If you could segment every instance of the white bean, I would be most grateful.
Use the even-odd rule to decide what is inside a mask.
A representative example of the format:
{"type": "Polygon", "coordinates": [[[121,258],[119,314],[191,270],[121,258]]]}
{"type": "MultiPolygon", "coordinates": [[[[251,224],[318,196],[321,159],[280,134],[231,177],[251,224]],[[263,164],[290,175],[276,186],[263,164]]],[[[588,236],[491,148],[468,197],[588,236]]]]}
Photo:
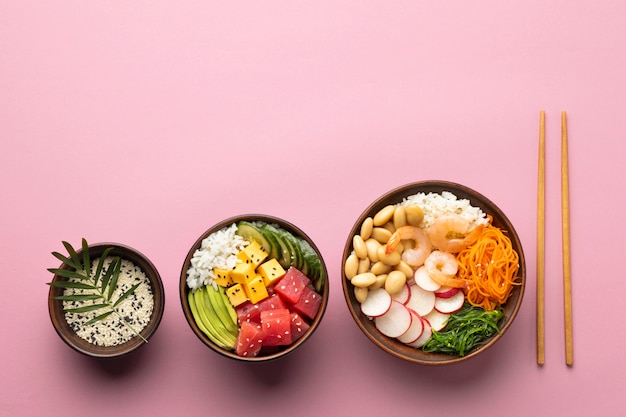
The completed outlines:
{"type": "Polygon", "coordinates": [[[394,205],[388,205],[383,208],[378,212],[375,215],[373,219],[374,226],[381,226],[390,221],[394,215],[395,207],[394,205]]]}
{"type": "Polygon", "coordinates": [[[360,234],[361,238],[365,241],[371,237],[371,235],[373,227],[373,220],[370,216],[364,220],[364,221],[361,226],[360,230],[360,234]]]}
{"type": "Polygon", "coordinates": [[[357,272],[357,274],[363,273],[369,271],[370,269],[371,262],[369,258],[368,257],[364,257],[366,258],[360,260],[357,272]]]}
{"type": "Polygon", "coordinates": [[[359,264],[359,260],[357,255],[354,252],[347,257],[344,267],[344,273],[347,279],[349,280],[353,278],[357,273],[359,264]]]}
{"type": "Polygon", "coordinates": [[[379,260],[380,261],[388,265],[393,266],[397,265],[401,260],[401,256],[399,252],[395,251],[392,252],[388,254],[385,251],[386,246],[381,246],[377,251],[378,256],[379,260]]]}
{"type": "Polygon", "coordinates": [[[424,219],[424,215],[423,211],[420,206],[414,205],[409,205],[405,207],[406,220],[408,224],[416,227],[420,225],[424,219]]]}
{"type": "Polygon", "coordinates": [[[364,272],[366,273],[361,273],[354,276],[351,280],[352,285],[356,287],[366,288],[370,286],[375,283],[377,279],[376,275],[370,272],[364,272]]]}
{"type": "Polygon", "coordinates": [[[376,276],[376,280],[373,284],[369,286],[369,290],[373,290],[381,288],[384,286],[387,278],[387,274],[381,274],[376,276]]]}
{"type": "Polygon", "coordinates": [[[365,241],[365,243],[367,247],[368,257],[372,263],[378,262],[378,258],[377,251],[378,248],[381,244],[377,240],[373,238],[370,238],[365,241]]]}
{"type": "Polygon", "coordinates": [[[404,206],[397,206],[394,212],[393,221],[394,228],[397,229],[400,227],[404,226],[408,223],[407,222],[406,214],[404,206]]]}
{"type": "Polygon", "coordinates": [[[385,290],[390,294],[395,294],[399,292],[403,288],[406,283],[406,276],[402,271],[394,270],[389,273],[385,282],[385,290]]]}
{"type": "Polygon", "coordinates": [[[376,275],[383,274],[387,273],[391,271],[393,267],[384,263],[380,261],[378,261],[371,266],[370,271],[376,275]]]}
{"type": "Polygon", "coordinates": [[[387,229],[383,227],[374,227],[372,231],[371,237],[376,240],[382,244],[386,244],[389,240],[392,234],[392,232],[387,229]]]}
{"type": "Polygon", "coordinates": [[[367,257],[367,248],[363,239],[360,235],[355,235],[353,238],[353,248],[357,256],[361,259],[363,259],[367,257]]]}
{"type": "Polygon", "coordinates": [[[361,287],[354,287],[354,292],[356,300],[360,303],[363,303],[367,297],[369,291],[367,288],[361,287]]]}

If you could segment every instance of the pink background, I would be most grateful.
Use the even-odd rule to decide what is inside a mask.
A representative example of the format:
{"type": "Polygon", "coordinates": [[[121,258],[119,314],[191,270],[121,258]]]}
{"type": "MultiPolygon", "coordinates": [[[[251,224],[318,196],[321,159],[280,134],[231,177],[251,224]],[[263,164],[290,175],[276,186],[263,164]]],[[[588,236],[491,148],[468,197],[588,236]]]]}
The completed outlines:
{"type": "Polygon", "coordinates": [[[0,323],[0,416],[220,415],[273,415],[295,410],[301,415],[403,415],[618,416],[626,405],[622,382],[626,373],[623,294],[626,288],[622,270],[625,202],[622,191],[626,145],[626,3],[620,0],[502,1],[208,1],[0,1],[0,190],[2,197],[0,323]],[[484,355],[461,365],[439,368],[408,364],[389,356],[369,342],[350,318],[341,289],[341,253],[354,221],[370,202],[396,186],[431,178],[460,182],[488,196],[508,214],[523,242],[529,274],[527,291],[518,318],[504,338],[484,355]],[[331,297],[324,321],[307,345],[282,361],[251,367],[222,357],[202,345],[184,321],[177,288],[184,256],[197,237],[213,224],[232,215],[254,212],[279,216],[298,225],[317,242],[330,271],[331,297]],[[83,236],[91,242],[116,241],[138,248],[157,265],[166,288],[166,309],[161,326],[147,347],[127,361],[102,364],[73,352],[55,334],[46,311],[48,268],[58,264],[49,252],[62,249],[61,240],[78,243],[83,236]],[[569,117],[572,260],[574,319],[574,367],[565,366],[561,275],[559,120],[562,109],[569,117]],[[535,285],[537,147],[539,110],[547,111],[546,365],[539,367],[535,359],[535,285]]]}

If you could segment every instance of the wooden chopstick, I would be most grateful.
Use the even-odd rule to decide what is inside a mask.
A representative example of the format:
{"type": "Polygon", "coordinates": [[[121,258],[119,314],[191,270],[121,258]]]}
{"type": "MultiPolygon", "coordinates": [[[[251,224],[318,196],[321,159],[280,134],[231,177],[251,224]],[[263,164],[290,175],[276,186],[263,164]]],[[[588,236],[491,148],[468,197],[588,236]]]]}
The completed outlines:
{"type": "Polygon", "coordinates": [[[545,307],[544,303],[545,297],[544,283],[545,261],[545,111],[541,110],[540,115],[539,151],[538,164],[538,182],[537,205],[537,261],[536,302],[537,358],[537,363],[543,366],[545,359],[545,307]]]}
{"type": "Polygon", "coordinates": [[[565,110],[561,116],[561,189],[562,221],[562,240],[563,262],[563,276],[564,310],[565,340],[565,349],[566,365],[573,366],[573,346],[572,323],[571,275],[570,244],[570,228],[569,205],[569,177],[568,154],[567,120],[565,110]]]}

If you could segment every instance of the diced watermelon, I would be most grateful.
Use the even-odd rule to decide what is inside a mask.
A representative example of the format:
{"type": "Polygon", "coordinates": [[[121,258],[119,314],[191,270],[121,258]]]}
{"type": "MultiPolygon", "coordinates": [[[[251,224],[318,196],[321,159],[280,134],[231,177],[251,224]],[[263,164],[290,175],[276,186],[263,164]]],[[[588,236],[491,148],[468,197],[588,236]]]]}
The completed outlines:
{"type": "Polygon", "coordinates": [[[294,267],[290,267],[282,278],[274,285],[274,291],[286,302],[293,305],[299,301],[303,290],[309,283],[310,279],[300,271],[294,267]]]}
{"type": "Polygon", "coordinates": [[[302,316],[312,320],[317,314],[321,305],[322,297],[316,292],[309,287],[305,287],[302,291],[302,295],[300,299],[297,303],[292,306],[292,310],[302,315],[302,316]]]}
{"type": "Polygon", "coordinates": [[[235,307],[235,310],[237,314],[238,320],[240,324],[246,322],[260,322],[260,310],[258,304],[253,304],[247,301],[235,307]]]}
{"type": "Polygon", "coordinates": [[[239,356],[246,357],[256,357],[262,348],[263,338],[264,337],[262,328],[260,324],[245,321],[241,324],[239,333],[236,342],[236,352],[239,356]]]}
{"type": "Polygon", "coordinates": [[[310,326],[305,319],[301,317],[298,313],[294,312],[290,313],[291,321],[291,328],[292,342],[294,342],[304,335],[310,326]]]}
{"type": "Polygon", "coordinates": [[[270,310],[281,309],[287,308],[287,306],[277,293],[272,295],[265,299],[261,301],[257,304],[259,307],[260,311],[270,310]]]}
{"type": "Polygon", "coordinates": [[[263,345],[266,346],[278,346],[289,345],[292,343],[290,310],[286,309],[278,309],[274,310],[261,311],[261,326],[264,332],[263,345]]]}
{"type": "Polygon", "coordinates": [[[248,322],[253,322],[260,323],[260,316],[261,312],[266,310],[287,308],[286,304],[283,301],[277,294],[274,294],[255,304],[248,301],[235,307],[239,323],[248,322]]]}

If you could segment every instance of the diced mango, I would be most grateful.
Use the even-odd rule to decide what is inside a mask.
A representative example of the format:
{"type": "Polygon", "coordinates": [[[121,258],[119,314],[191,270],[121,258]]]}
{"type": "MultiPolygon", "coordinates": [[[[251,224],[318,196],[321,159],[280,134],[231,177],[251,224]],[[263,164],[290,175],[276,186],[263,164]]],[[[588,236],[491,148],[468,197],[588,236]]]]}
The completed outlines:
{"type": "Polygon", "coordinates": [[[251,263],[255,268],[258,266],[267,258],[268,254],[260,245],[257,241],[253,241],[241,251],[236,255],[240,260],[245,263],[251,263]]]}
{"type": "Polygon", "coordinates": [[[238,283],[242,284],[247,283],[251,280],[256,276],[255,268],[253,264],[250,263],[238,262],[234,269],[230,271],[230,276],[234,283],[238,283]]]}
{"type": "Polygon", "coordinates": [[[254,304],[268,297],[268,292],[266,287],[261,276],[257,275],[256,277],[246,284],[242,285],[250,302],[254,304]]]}
{"type": "Polygon", "coordinates": [[[216,267],[213,271],[215,275],[215,282],[220,286],[225,288],[230,286],[234,284],[234,282],[231,276],[230,277],[231,270],[218,268],[216,267]]]}
{"type": "Polygon", "coordinates": [[[235,307],[247,301],[247,297],[244,289],[241,284],[236,284],[226,289],[226,294],[228,297],[231,304],[235,307]]]}
{"type": "Polygon", "coordinates": [[[280,264],[276,259],[270,259],[259,266],[257,270],[259,274],[263,277],[264,285],[269,286],[275,282],[285,275],[286,272],[280,264]]]}

